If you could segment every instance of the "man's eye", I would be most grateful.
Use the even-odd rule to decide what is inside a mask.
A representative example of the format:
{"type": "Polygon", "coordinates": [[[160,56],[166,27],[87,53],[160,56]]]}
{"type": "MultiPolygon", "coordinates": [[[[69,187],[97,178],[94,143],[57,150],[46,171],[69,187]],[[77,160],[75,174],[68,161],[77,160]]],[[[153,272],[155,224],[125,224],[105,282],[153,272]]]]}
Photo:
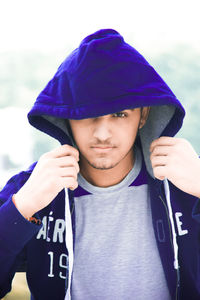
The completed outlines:
{"type": "Polygon", "coordinates": [[[115,113],[114,112],[113,117],[116,117],[123,118],[127,116],[127,114],[123,112],[117,112],[119,113],[115,113]]]}

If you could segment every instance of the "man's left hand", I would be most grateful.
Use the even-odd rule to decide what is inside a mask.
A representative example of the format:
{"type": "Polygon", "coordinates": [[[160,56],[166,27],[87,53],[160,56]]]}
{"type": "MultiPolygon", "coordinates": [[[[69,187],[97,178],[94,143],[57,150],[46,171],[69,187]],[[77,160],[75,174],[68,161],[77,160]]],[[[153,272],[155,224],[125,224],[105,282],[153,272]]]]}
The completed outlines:
{"type": "Polygon", "coordinates": [[[153,169],[154,175],[157,179],[162,180],[165,178],[169,179],[174,185],[183,191],[190,194],[200,198],[200,160],[197,154],[191,145],[187,140],[181,138],[165,137],[160,137],[152,142],[150,148],[151,153],[150,157],[153,169]]]}

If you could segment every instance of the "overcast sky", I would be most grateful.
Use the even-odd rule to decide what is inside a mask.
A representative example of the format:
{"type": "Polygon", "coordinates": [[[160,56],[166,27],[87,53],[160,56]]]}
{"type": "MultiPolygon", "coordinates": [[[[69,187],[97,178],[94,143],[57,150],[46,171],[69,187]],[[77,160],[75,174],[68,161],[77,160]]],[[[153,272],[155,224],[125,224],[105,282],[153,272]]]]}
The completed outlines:
{"type": "Polygon", "coordinates": [[[126,41],[130,43],[139,50],[148,48],[151,51],[156,51],[166,47],[170,47],[175,43],[185,43],[200,50],[200,36],[199,32],[200,26],[199,16],[200,6],[200,0],[140,0],[136,1],[132,0],[128,1],[106,0],[97,1],[93,0],[23,0],[0,0],[0,20],[1,42],[0,51],[5,51],[9,50],[14,51],[27,49],[31,50],[52,51],[67,48],[74,49],[85,36],[101,28],[114,28],[124,36],[126,41]]]}

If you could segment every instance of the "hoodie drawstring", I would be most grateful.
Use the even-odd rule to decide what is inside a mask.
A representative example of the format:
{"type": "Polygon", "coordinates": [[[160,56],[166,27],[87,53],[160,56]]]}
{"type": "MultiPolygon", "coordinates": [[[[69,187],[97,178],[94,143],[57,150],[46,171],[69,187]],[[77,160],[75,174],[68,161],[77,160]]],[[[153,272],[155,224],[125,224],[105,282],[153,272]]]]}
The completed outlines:
{"type": "Polygon", "coordinates": [[[164,182],[164,186],[165,194],[167,202],[168,211],[169,213],[169,217],[171,225],[173,241],[174,255],[174,267],[177,271],[179,267],[178,258],[178,247],[176,235],[174,221],[172,211],[171,201],[170,196],[170,192],[168,180],[165,177],[164,182]]]}
{"type": "Polygon", "coordinates": [[[74,257],[73,248],[73,236],[72,225],[70,207],[68,192],[68,190],[69,189],[65,188],[65,222],[66,226],[65,233],[65,239],[66,247],[68,251],[68,284],[67,291],[65,296],[65,300],[71,300],[71,288],[72,274],[74,257]]]}

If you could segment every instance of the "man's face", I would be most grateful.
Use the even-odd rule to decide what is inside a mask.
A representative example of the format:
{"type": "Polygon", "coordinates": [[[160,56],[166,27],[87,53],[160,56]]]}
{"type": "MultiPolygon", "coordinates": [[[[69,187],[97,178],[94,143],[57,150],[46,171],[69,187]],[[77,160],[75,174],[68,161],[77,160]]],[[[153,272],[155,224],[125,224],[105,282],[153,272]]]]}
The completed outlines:
{"type": "Polygon", "coordinates": [[[143,109],[139,108],[126,110],[119,112],[95,118],[91,118],[79,120],[69,120],[74,139],[80,152],[80,160],[81,166],[104,170],[113,168],[119,164],[123,164],[123,161],[133,155],[132,149],[137,135],[138,129],[144,125],[148,114],[148,108],[144,107],[143,109]]]}

